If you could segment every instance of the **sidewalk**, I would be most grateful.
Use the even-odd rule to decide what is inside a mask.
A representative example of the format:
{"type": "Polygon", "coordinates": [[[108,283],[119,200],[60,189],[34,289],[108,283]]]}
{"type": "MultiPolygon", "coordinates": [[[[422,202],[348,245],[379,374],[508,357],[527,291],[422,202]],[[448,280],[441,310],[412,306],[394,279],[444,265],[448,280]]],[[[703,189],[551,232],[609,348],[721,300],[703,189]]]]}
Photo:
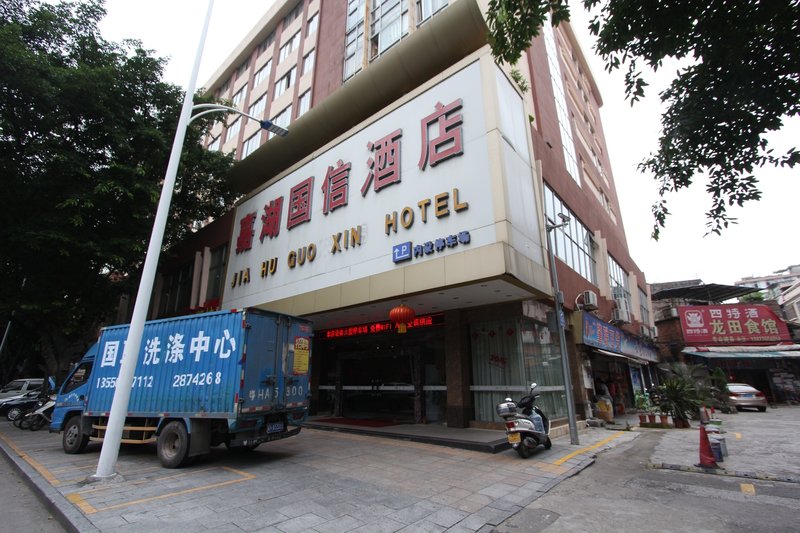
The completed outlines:
{"type": "MultiPolygon", "coordinates": [[[[95,471],[100,447],[92,444],[86,454],[68,455],[61,450],[60,435],[19,430],[3,420],[0,424],[0,448],[48,504],[67,530],[72,531],[271,531],[441,531],[489,531],[570,476],[591,465],[598,451],[635,439],[636,433],[590,427],[580,432],[580,445],[572,446],[567,435],[554,438],[551,450],[541,448],[525,461],[510,449],[494,454],[408,440],[306,428],[297,437],[263,445],[251,453],[231,453],[220,447],[183,470],[162,469],[152,446],[122,446],[116,468],[125,480],[119,483],[85,485],[81,482],[95,471]]],[[[504,433],[485,430],[465,431],[474,438],[495,440],[504,433]]],[[[463,439],[464,430],[454,430],[463,439]]]]}

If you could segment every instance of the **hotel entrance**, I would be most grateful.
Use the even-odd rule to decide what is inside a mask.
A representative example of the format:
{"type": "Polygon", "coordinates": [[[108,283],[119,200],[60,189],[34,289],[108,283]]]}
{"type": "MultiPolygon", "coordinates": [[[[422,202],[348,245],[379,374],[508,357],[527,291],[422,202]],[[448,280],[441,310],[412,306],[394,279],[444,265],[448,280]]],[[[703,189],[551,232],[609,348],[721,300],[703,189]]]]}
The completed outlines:
{"type": "MultiPolygon", "coordinates": [[[[319,384],[316,405],[311,408],[318,414],[329,413],[332,418],[362,425],[382,425],[436,422],[445,418],[446,388],[443,331],[442,327],[411,327],[406,334],[399,334],[392,326],[376,333],[357,334],[358,327],[344,329],[355,334],[335,337],[328,332],[316,332],[314,343],[314,363],[319,369],[319,384]]],[[[441,317],[429,321],[428,326],[442,325],[441,317]]]]}

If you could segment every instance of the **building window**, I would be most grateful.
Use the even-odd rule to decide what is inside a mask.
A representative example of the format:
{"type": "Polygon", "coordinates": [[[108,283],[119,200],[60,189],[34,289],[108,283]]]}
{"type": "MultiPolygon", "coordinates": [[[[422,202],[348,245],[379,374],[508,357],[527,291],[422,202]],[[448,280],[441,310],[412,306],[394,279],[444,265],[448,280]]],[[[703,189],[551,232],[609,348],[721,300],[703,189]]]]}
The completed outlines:
{"type": "Polygon", "coordinates": [[[279,54],[279,63],[283,62],[293,51],[299,48],[300,42],[300,33],[299,31],[293,35],[285,44],[281,46],[279,54]]]}
{"type": "Polygon", "coordinates": [[[277,99],[281,95],[287,90],[293,86],[295,80],[296,74],[296,67],[293,67],[275,83],[274,90],[273,100],[277,99]]]}
{"type": "Polygon", "coordinates": [[[220,298],[222,293],[222,286],[227,254],[227,245],[225,244],[211,251],[211,256],[206,295],[206,301],[212,301],[220,298]]]}
{"type": "MultiPolygon", "coordinates": [[[[559,357],[558,336],[550,331],[546,324],[525,318],[519,319],[507,318],[469,324],[473,391],[473,401],[475,408],[475,420],[484,421],[496,420],[495,406],[507,397],[510,389],[514,390],[522,384],[535,381],[545,389],[537,403],[551,416],[557,417],[566,416],[566,402],[562,399],[565,389],[563,375],[558,364],[553,364],[559,357]]],[[[527,393],[524,387],[514,396],[527,393]]]]}
{"type": "Polygon", "coordinates": [[[640,307],[640,317],[641,321],[644,325],[649,326],[650,324],[650,316],[648,304],[648,300],[646,292],[641,289],[637,287],[639,295],[640,307]]]}
{"type": "Polygon", "coordinates": [[[241,124],[241,118],[236,118],[228,127],[226,135],[225,143],[235,138],[239,131],[241,124]]]}
{"type": "Polygon", "coordinates": [[[254,87],[265,81],[267,81],[271,72],[272,62],[270,58],[267,63],[256,72],[254,78],[254,87]]]}
{"type": "Polygon", "coordinates": [[[220,137],[218,136],[211,140],[212,141],[208,144],[207,149],[210,151],[218,151],[220,147],[220,137]]]}
{"type": "Polygon", "coordinates": [[[298,104],[297,119],[310,109],[311,91],[307,89],[299,98],[298,104]]]}
{"type": "Polygon", "coordinates": [[[313,69],[315,60],[315,50],[313,50],[303,57],[303,75],[310,73],[313,69]]]}
{"type": "Polygon", "coordinates": [[[250,63],[248,58],[248,60],[246,60],[237,68],[235,78],[237,79],[247,72],[249,68],[250,63]]]}
{"type": "Polygon", "coordinates": [[[343,79],[347,80],[361,70],[363,58],[364,20],[365,8],[364,0],[348,0],[346,36],[345,47],[345,58],[343,79]]]}
{"type": "Polygon", "coordinates": [[[259,45],[258,52],[259,55],[265,52],[269,47],[273,45],[275,38],[275,33],[271,32],[259,45]]]}
{"type": "Polygon", "coordinates": [[[284,28],[290,24],[295,20],[301,15],[303,10],[303,5],[301,1],[285,16],[283,22],[284,28]]]}
{"type": "Polygon", "coordinates": [[[255,151],[260,145],[260,137],[261,131],[259,130],[245,141],[243,147],[241,160],[245,158],[255,151]]]}
{"type": "Polygon", "coordinates": [[[578,218],[546,184],[545,187],[545,211],[547,219],[551,222],[561,222],[560,214],[570,217],[570,223],[559,230],[553,230],[550,237],[555,255],[571,268],[591,283],[597,285],[596,263],[595,256],[595,246],[592,234],[587,227],[580,222],[578,218]]]}
{"type": "Polygon", "coordinates": [[[373,0],[373,6],[371,14],[370,43],[371,41],[370,60],[377,57],[402,38],[408,31],[408,5],[407,0],[373,0]]]}
{"type": "Polygon", "coordinates": [[[244,87],[238,91],[233,95],[232,100],[233,106],[238,108],[240,105],[244,100],[245,93],[246,87],[244,87]]]}
{"type": "Polygon", "coordinates": [[[216,93],[216,97],[221,99],[226,97],[227,94],[230,87],[230,80],[228,80],[218,89],[216,93]]]}
{"type": "MultiPolygon", "coordinates": [[[[283,110],[274,117],[271,121],[274,124],[286,129],[288,129],[291,120],[292,106],[290,105],[283,110]]],[[[270,138],[275,134],[270,133],[267,134],[270,138]]]]}
{"type": "Polygon", "coordinates": [[[631,304],[631,297],[629,287],[628,275],[614,258],[609,254],[608,258],[609,280],[613,298],[616,300],[618,308],[622,308],[630,314],[631,304]]]}
{"type": "Polygon", "coordinates": [[[248,114],[249,114],[260,119],[262,116],[265,108],[266,102],[266,94],[264,94],[249,107],[248,114]]]}
{"type": "Polygon", "coordinates": [[[159,316],[162,317],[184,313],[189,310],[191,303],[191,293],[193,270],[193,264],[189,263],[179,270],[165,276],[159,304],[159,316]]]}
{"type": "Polygon", "coordinates": [[[417,7],[418,25],[424,22],[434,14],[448,5],[448,0],[417,0],[417,7]]]}
{"type": "Polygon", "coordinates": [[[318,30],[319,14],[315,13],[312,17],[309,18],[306,30],[306,37],[307,37],[313,34],[318,30]]]}
{"type": "Polygon", "coordinates": [[[564,90],[555,37],[552,26],[548,19],[543,25],[543,31],[549,67],[560,131],[566,169],[574,181],[580,186],[580,178],[572,133],[571,124],[564,90]]]}

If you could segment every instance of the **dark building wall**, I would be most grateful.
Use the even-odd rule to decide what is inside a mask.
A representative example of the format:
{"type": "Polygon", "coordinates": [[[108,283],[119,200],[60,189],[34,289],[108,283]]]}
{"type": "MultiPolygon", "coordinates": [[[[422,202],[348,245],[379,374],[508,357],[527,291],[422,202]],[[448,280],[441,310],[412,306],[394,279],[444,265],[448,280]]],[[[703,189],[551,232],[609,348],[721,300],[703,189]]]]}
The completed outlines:
{"type": "Polygon", "coordinates": [[[322,101],[342,85],[345,42],[346,14],[346,1],[322,1],[320,8],[320,17],[319,32],[312,98],[312,106],[322,101]]]}

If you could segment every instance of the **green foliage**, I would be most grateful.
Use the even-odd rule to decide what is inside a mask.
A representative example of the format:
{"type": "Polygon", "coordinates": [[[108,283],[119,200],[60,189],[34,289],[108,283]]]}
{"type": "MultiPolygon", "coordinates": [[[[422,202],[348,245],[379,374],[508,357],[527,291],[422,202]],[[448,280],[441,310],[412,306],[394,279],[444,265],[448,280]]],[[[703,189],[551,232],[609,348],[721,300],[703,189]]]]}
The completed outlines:
{"type": "Polygon", "coordinates": [[[511,64],[515,64],[537,35],[548,14],[552,12],[552,20],[555,25],[569,18],[568,2],[564,0],[490,0],[487,14],[487,22],[489,29],[489,41],[493,55],[497,60],[511,64]]]}
{"type": "MultiPolygon", "coordinates": [[[[5,287],[0,297],[0,315],[4,323],[15,310],[13,333],[0,372],[8,372],[20,362],[8,357],[13,351],[27,358],[40,355],[51,374],[57,372],[95,336],[98,324],[105,323],[121,297],[138,284],[137,276],[142,265],[183,98],[182,89],[162,81],[163,60],[152,56],[135,41],[113,44],[100,37],[97,24],[105,13],[101,0],[88,0],[77,3],[49,3],[39,0],[7,0],[0,9],[0,148],[0,172],[3,182],[0,213],[0,249],[4,250],[0,271],[5,287]]],[[[234,198],[223,180],[232,158],[203,150],[198,141],[207,122],[198,121],[187,133],[170,220],[164,242],[167,247],[189,232],[194,221],[222,214],[234,198]]]]}
{"type": "Polygon", "coordinates": [[[640,412],[645,412],[649,411],[651,407],[649,395],[641,391],[636,391],[634,394],[635,404],[635,408],[640,412]]]}
{"type": "MultiPolygon", "coordinates": [[[[690,186],[698,175],[707,179],[706,189],[712,202],[706,214],[708,231],[719,234],[737,219],[728,216],[727,207],[761,199],[756,169],[765,165],[793,167],[800,162],[800,152],[795,146],[780,154],[772,152],[765,134],[782,129],[784,118],[800,115],[800,49],[797,45],[800,25],[800,3],[794,0],[757,1],[753,0],[662,2],[583,0],[586,10],[600,9],[590,23],[590,30],[597,38],[595,48],[604,60],[608,71],[626,67],[625,91],[632,104],[645,95],[647,84],[642,75],[642,67],[656,72],[666,59],[683,60],[669,87],[659,95],[666,108],[657,150],[640,163],[640,171],[651,173],[659,185],[660,200],[652,206],[654,221],[652,236],[657,240],[669,214],[666,195],[690,186]]],[[[542,0],[492,0],[487,14],[493,57],[514,64],[537,33],[549,9],[553,9],[553,21],[570,20],[566,2],[542,0]]]]}
{"type": "Polygon", "coordinates": [[[741,303],[754,302],[764,302],[764,295],[760,292],[756,292],[739,297],[738,301],[741,303]]]}

